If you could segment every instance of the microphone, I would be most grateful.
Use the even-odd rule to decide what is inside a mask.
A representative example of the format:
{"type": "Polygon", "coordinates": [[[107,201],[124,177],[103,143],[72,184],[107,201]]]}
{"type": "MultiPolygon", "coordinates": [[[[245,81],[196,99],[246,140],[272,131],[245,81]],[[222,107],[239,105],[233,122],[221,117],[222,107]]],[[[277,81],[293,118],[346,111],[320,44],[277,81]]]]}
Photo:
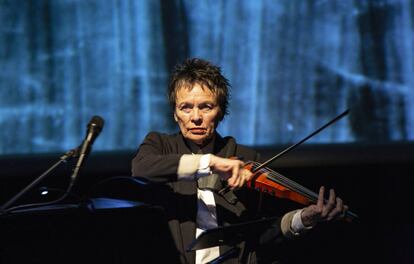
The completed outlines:
{"type": "Polygon", "coordinates": [[[80,169],[90,152],[92,147],[92,145],[95,140],[102,130],[102,129],[104,125],[104,121],[102,117],[98,116],[93,116],[87,126],[87,131],[86,136],[80,147],[78,147],[77,152],[75,155],[79,157],[77,161],[76,165],[71,176],[70,182],[70,186],[74,186],[73,185],[76,179],[80,169]]]}

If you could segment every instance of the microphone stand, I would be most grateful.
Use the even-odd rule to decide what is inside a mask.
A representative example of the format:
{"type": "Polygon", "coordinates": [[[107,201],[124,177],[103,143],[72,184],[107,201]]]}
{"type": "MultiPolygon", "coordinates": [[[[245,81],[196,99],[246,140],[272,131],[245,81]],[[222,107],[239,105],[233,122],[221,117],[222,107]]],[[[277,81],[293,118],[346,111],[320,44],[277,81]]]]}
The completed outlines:
{"type": "Polygon", "coordinates": [[[21,197],[30,190],[38,183],[43,179],[52,171],[62,163],[67,161],[74,157],[78,154],[78,149],[73,149],[71,150],[70,150],[60,157],[59,161],[58,161],[42,174],[36,179],[28,185],[3,205],[0,209],[0,214],[7,211],[5,210],[8,208],[21,197]]]}

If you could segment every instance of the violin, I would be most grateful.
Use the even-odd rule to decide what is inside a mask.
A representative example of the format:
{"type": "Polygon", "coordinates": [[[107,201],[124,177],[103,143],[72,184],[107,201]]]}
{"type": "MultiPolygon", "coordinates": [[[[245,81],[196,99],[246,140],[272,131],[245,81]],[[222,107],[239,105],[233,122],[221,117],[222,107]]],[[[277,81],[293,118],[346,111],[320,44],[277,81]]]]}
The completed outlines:
{"type": "MultiPolygon", "coordinates": [[[[305,205],[316,204],[318,200],[318,194],[292,180],[275,171],[265,167],[258,169],[257,168],[261,167],[261,163],[250,161],[245,164],[243,168],[253,172],[253,177],[246,184],[247,187],[279,198],[287,199],[305,205]]],[[[349,222],[359,217],[354,213],[348,210],[345,213],[345,219],[349,222]]]]}
{"type": "MultiPolygon", "coordinates": [[[[275,156],[263,163],[260,163],[252,161],[246,162],[243,168],[248,170],[253,173],[253,177],[246,184],[247,187],[265,193],[267,193],[276,197],[281,198],[288,199],[304,205],[315,204],[318,200],[318,194],[271,169],[265,166],[271,162],[285,154],[298,146],[324,129],[349,113],[348,109],[300,141],[284,150],[275,156]]],[[[345,213],[345,220],[351,221],[359,217],[356,214],[348,210],[345,213]]],[[[222,193],[230,187],[227,186],[218,193],[222,193]]]]}

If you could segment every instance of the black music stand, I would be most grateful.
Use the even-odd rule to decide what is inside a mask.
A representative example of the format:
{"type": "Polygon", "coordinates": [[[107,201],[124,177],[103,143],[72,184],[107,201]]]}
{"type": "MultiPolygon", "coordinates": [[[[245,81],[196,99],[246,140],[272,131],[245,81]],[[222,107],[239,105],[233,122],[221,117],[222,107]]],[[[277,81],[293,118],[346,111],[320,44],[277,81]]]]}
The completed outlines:
{"type": "Polygon", "coordinates": [[[0,216],[0,263],[16,264],[21,263],[61,263],[66,264],[79,263],[121,264],[138,263],[179,263],[178,254],[169,230],[166,215],[162,208],[135,201],[115,199],[102,197],[90,199],[87,203],[60,204],[16,210],[0,216]],[[158,252],[162,247],[162,255],[158,252]]]}
{"type": "Polygon", "coordinates": [[[271,217],[267,218],[251,221],[232,225],[223,227],[220,227],[203,231],[192,243],[188,246],[187,251],[191,251],[217,246],[221,246],[226,245],[232,248],[217,258],[209,262],[211,264],[221,263],[231,257],[238,255],[240,250],[237,246],[240,242],[245,241],[252,239],[256,237],[263,231],[269,228],[280,217],[271,217]]]}

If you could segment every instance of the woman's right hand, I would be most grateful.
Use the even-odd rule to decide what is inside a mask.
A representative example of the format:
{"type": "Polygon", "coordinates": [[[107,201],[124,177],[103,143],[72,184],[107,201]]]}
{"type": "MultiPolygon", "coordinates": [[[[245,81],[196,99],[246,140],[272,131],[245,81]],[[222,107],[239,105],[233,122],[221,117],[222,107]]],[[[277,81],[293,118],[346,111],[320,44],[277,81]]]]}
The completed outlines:
{"type": "Polygon", "coordinates": [[[244,164],[241,160],[235,159],[222,158],[211,154],[210,161],[210,167],[212,171],[220,176],[222,180],[227,180],[228,186],[232,189],[239,188],[243,186],[246,182],[250,180],[253,174],[248,170],[243,168],[244,164]]]}

